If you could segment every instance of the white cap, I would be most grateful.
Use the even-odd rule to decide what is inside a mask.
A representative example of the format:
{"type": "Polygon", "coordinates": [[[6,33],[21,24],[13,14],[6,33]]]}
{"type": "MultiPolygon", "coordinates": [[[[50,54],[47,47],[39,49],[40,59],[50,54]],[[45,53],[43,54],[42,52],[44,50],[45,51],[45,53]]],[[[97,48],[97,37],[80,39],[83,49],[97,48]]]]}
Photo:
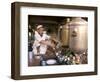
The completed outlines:
{"type": "Polygon", "coordinates": [[[42,25],[38,25],[37,28],[38,29],[44,26],[42,25]]]}

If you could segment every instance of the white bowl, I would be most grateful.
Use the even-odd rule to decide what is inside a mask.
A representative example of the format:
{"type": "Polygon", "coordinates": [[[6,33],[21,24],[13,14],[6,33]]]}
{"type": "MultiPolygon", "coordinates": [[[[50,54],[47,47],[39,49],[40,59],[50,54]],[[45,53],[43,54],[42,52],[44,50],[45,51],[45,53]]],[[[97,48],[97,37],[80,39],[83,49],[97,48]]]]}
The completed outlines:
{"type": "Polygon", "coordinates": [[[57,64],[56,63],[58,62],[54,59],[50,59],[45,62],[49,65],[57,64]]]}

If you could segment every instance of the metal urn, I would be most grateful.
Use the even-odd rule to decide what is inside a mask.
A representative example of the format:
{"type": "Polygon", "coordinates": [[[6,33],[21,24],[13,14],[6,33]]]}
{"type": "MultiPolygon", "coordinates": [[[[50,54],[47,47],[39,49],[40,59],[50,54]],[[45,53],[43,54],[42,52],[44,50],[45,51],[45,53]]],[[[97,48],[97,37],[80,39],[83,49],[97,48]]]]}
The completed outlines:
{"type": "Polygon", "coordinates": [[[80,17],[74,17],[76,18],[72,18],[72,20],[69,24],[69,46],[71,50],[77,53],[82,53],[86,51],[88,46],[88,22],[80,17]]]}
{"type": "Polygon", "coordinates": [[[64,25],[62,25],[61,36],[61,41],[63,46],[68,46],[69,44],[69,28],[68,23],[70,22],[70,18],[67,18],[64,25]]]}

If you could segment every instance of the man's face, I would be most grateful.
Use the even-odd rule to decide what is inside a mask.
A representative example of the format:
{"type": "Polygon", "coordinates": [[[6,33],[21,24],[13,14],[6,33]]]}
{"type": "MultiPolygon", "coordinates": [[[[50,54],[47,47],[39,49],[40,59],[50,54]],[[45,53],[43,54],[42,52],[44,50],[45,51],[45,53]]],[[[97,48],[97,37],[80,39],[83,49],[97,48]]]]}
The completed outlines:
{"type": "Polygon", "coordinates": [[[45,29],[41,27],[41,28],[38,29],[39,34],[43,34],[44,30],[45,29]]]}

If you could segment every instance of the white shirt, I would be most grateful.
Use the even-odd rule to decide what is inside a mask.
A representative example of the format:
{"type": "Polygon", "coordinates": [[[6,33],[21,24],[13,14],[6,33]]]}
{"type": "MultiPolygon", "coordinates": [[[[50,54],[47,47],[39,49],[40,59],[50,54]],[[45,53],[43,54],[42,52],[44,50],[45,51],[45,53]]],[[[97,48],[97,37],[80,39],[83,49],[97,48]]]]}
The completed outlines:
{"type": "Polygon", "coordinates": [[[47,49],[47,45],[43,44],[40,44],[40,41],[48,39],[50,39],[50,35],[49,37],[46,33],[42,33],[44,34],[41,36],[40,35],[36,30],[35,32],[35,36],[34,34],[35,40],[33,46],[33,51],[36,55],[37,51],[37,49],[36,49],[39,45],[40,47],[40,54],[45,54],[45,53],[47,49]]]}

